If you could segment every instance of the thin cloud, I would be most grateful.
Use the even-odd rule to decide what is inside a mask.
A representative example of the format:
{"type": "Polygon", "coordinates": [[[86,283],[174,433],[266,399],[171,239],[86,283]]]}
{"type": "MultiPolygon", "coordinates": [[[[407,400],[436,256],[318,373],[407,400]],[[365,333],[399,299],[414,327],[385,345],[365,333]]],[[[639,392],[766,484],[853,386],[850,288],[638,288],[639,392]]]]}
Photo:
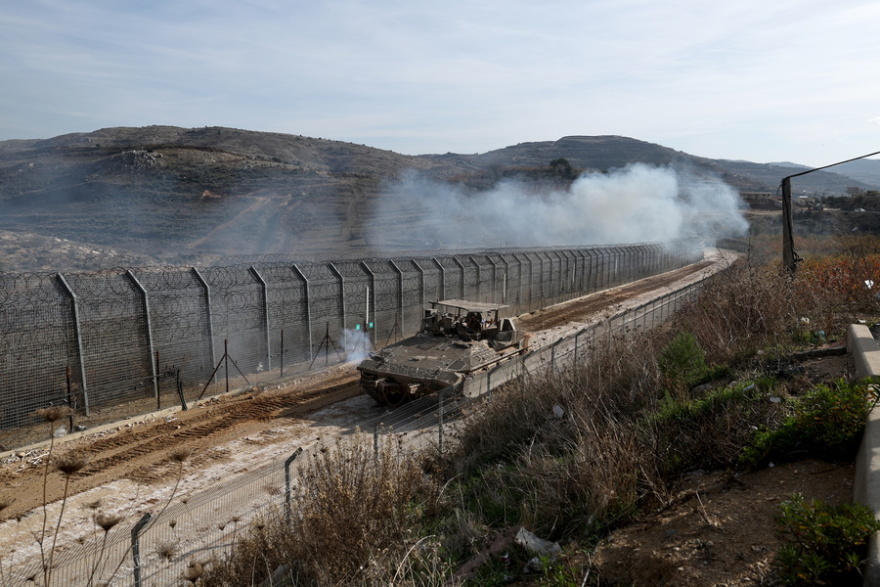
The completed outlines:
{"type": "Polygon", "coordinates": [[[135,3],[32,0],[9,4],[0,17],[0,106],[7,114],[0,123],[0,139],[33,138],[119,125],[172,124],[182,126],[218,125],[322,136],[411,153],[481,152],[524,141],[551,140],[570,134],[622,134],[705,156],[757,160],[789,160],[818,164],[874,148],[880,141],[880,132],[863,120],[873,119],[880,55],[872,26],[880,10],[873,2],[846,0],[834,3],[786,0],[770,4],[755,0],[717,5],[693,0],[658,3],[645,0],[552,1],[405,3],[389,0],[306,3],[233,0],[135,3]]]}

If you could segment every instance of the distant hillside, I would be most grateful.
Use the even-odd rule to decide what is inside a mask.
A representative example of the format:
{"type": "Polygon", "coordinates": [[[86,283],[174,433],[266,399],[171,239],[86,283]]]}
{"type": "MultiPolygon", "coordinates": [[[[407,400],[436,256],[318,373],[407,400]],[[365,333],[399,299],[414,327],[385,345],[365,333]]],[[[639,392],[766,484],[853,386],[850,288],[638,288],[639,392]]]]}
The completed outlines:
{"type": "MultiPolygon", "coordinates": [[[[621,136],[569,136],[554,142],[524,143],[472,157],[468,161],[484,167],[494,164],[512,166],[518,165],[537,166],[559,157],[565,157],[574,167],[604,171],[622,167],[628,164],[639,162],[655,165],[688,166],[703,173],[716,175],[732,186],[742,191],[774,191],[783,177],[798,172],[791,167],[806,167],[791,163],[764,164],[745,161],[717,160],[695,156],[658,145],[621,136]]],[[[880,172],[875,177],[863,173],[861,178],[843,173],[844,165],[831,172],[817,172],[797,179],[797,188],[815,193],[842,194],[851,186],[869,189],[880,187],[880,172]]]]}
{"type": "Polygon", "coordinates": [[[872,159],[864,159],[839,165],[834,168],[838,173],[842,174],[866,184],[874,186],[880,186],[880,160],[872,159]]]}
{"type": "Polygon", "coordinates": [[[433,165],[429,159],[415,158],[359,145],[297,136],[219,128],[144,127],[103,129],[92,133],[79,133],[43,140],[0,142],[0,230],[27,232],[142,253],[173,262],[175,258],[206,254],[238,255],[279,254],[296,249],[310,256],[348,247],[366,249],[358,222],[369,217],[369,205],[379,192],[381,182],[396,178],[405,169],[425,170],[433,165]]]}
{"type": "MultiPolygon", "coordinates": [[[[394,250],[455,246],[459,240],[444,242],[437,237],[458,221],[452,212],[435,213],[431,239],[412,227],[418,211],[408,205],[413,193],[399,195],[395,205],[380,205],[380,196],[413,171],[436,182],[456,184],[474,192],[512,178],[530,183],[536,192],[567,186],[581,170],[608,171],[638,162],[659,166],[686,167],[701,175],[720,178],[741,191],[772,191],[792,168],[702,158],[631,138],[612,136],[570,136],[556,141],[524,143],[477,155],[456,154],[409,156],[365,146],[316,138],[215,127],[193,128],[153,126],[140,128],[109,128],[87,133],[76,133],[43,140],[0,141],[0,231],[4,231],[5,255],[0,256],[0,270],[49,267],[53,249],[58,253],[58,268],[115,266],[123,259],[151,259],[160,263],[190,262],[208,256],[269,254],[311,258],[346,255],[368,256],[394,250]],[[571,169],[549,164],[562,159],[571,169]]],[[[798,180],[798,190],[843,193],[850,185],[870,190],[880,184],[880,175],[854,166],[862,181],[822,171],[798,180]]]]}

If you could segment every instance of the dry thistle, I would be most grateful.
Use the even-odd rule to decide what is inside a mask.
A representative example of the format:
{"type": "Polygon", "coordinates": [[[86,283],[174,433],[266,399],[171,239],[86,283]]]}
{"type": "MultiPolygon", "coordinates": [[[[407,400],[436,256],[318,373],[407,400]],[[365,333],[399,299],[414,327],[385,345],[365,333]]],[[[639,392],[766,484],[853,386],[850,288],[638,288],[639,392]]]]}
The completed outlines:
{"type": "Polygon", "coordinates": [[[49,406],[49,407],[36,410],[35,415],[47,422],[52,423],[69,416],[73,413],[70,407],[66,406],[49,406]]]}
{"type": "Polygon", "coordinates": [[[95,515],[95,523],[106,533],[121,521],[123,517],[119,515],[100,513],[95,515]]]}
{"type": "Polygon", "coordinates": [[[55,468],[63,474],[68,477],[82,470],[88,464],[88,459],[86,456],[73,453],[69,453],[58,458],[55,464],[55,468]]]}
{"type": "Polygon", "coordinates": [[[164,542],[157,546],[157,553],[160,557],[170,561],[177,553],[177,547],[175,543],[169,542],[164,542]]]}
{"type": "Polygon", "coordinates": [[[175,519],[173,519],[169,521],[168,524],[171,529],[174,529],[177,524],[177,520],[175,519]]]}
{"type": "Polygon", "coordinates": [[[170,459],[175,462],[182,463],[189,459],[192,453],[191,449],[178,448],[170,453],[170,459]]]}

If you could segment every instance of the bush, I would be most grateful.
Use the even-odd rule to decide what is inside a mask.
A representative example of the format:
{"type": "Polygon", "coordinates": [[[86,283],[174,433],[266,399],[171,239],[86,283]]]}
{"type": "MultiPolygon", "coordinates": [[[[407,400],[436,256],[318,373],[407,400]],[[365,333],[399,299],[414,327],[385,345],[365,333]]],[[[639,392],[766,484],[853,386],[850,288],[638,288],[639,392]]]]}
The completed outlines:
{"type": "Polygon", "coordinates": [[[652,446],[658,469],[663,478],[669,479],[689,470],[725,468],[737,464],[744,446],[751,440],[755,423],[773,421],[779,409],[778,405],[768,401],[768,395],[773,388],[765,382],[744,384],[709,391],[704,397],[685,401],[668,398],[662,402],[655,413],[649,415],[646,420],[647,443],[652,446]]]}
{"type": "Polygon", "coordinates": [[[852,384],[840,379],[829,385],[816,386],[801,398],[790,400],[789,408],[793,413],[785,419],[779,427],[759,430],[743,453],[742,465],[759,465],[771,459],[786,460],[801,456],[809,456],[834,461],[853,459],[860,443],[866,419],[878,400],[876,392],[865,383],[852,384]]]}
{"type": "Polygon", "coordinates": [[[675,318],[679,328],[694,335],[704,352],[717,363],[734,363],[753,356],[757,350],[783,342],[783,338],[791,324],[796,323],[797,317],[807,315],[813,312],[817,300],[812,291],[805,291],[796,296],[790,295],[791,285],[782,274],[770,268],[757,268],[738,261],[728,270],[708,281],[698,300],[675,318]]]}
{"type": "Polygon", "coordinates": [[[465,431],[450,458],[456,463],[460,478],[455,487],[462,497],[462,505],[484,523],[495,527],[524,526],[546,538],[576,538],[588,540],[603,529],[631,515],[639,498],[654,482],[636,433],[637,410],[632,409],[627,394],[612,392],[610,369],[599,375],[593,367],[607,364],[597,353],[593,365],[556,372],[494,395],[492,401],[465,431]]]}
{"type": "Polygon", "coordinates": [[[861,572],[869,538],[880,529],[880,524],[869,507],[857,504],[844,504],[832,506],[817,500],[806,502],[801,494],[796,494],[780,505],[777,523],[788,543],[779,552],[776,560],[783,584],[792,586],[809,585],[863,585],[861,572]]]}
{"type": "Polygon", "coordinates": [[[679,332],[666,346],[661,352],[658,361],[658,367],[667,380],[668,386],[680,397],[687,392],[690,388],[704,380],[708,372],[705,357],[705,353],[693,334],[689,332],[679,332]]]}
{"type": "Polygon", "coordinates": [[[413,563],[418,553],[418,537],[412,534],[423,519],[432,513],[440,490],[425,477],[417,461],[406,456],[390,442],[376,455],[366,438],[357,435],[340,441],[332,448],[314,451],[298,476],[304,491],[295,501],[290,522],[282,515],[257,525],[237,545],[229,557],[212,565],[203,582],[207,585],[256,585],[268,580],[280,569],[287,569],[286,577],[297,577],[297,584],[330,585],[344,583],[382,584],[390,582],[388,577],[380,576],[394,566],[376,563],[386,558],[413,563]]]}

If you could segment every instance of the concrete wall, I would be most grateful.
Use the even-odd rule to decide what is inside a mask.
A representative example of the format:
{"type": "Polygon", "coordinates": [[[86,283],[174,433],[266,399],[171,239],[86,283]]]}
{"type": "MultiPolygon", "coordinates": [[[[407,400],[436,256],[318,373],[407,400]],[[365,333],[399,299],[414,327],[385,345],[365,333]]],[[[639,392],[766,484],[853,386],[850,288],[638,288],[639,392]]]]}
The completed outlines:
{"type": "MultiPolygon", "coordinates": [[[[856,459],[856,475],[854,487],[854,500],[872,508],[876,516],[880,517],[880,406],[876,406],[870,415],[867,422],[861,446],[856,459]]],[[[854,360],[856,377],[860,379],[880,376],[880,347],[866,325],[857,324],[848,326],[847,339],[847,347],[854,360]]],[[[869,544],[868,561],[865,577],[864,585],[880,585],[880,533],[873,536],[869,544]]]]}

